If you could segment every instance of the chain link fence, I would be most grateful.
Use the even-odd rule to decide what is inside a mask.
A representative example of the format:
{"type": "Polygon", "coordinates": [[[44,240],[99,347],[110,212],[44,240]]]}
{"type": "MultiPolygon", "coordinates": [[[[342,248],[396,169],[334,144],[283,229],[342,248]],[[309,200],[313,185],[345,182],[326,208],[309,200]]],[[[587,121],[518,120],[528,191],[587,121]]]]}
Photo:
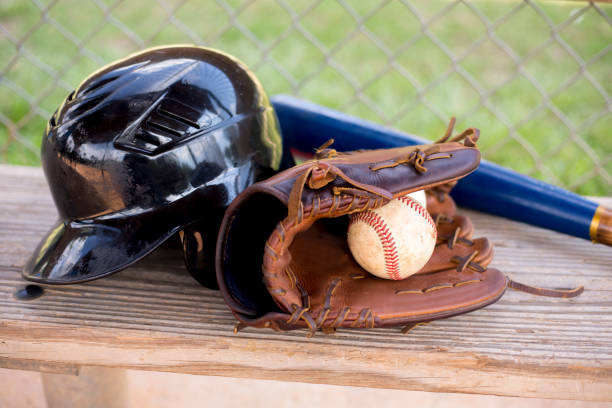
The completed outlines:
{"type": "Polygon", "coordinates": [[[612,52],[612,5],[583,2],[389,0],[385,1],[223,0],[209,1],[169,0],[145,1],[111,0],[1,0],[0,13],[0,163],[38,165],[40,140],[45,123],[64,97],[90,72],[113,60],[149,46],[174,43],[191,43],[218,48],[237,56],[255,71],[270,94],[287,93],[435,140],[442,134],[451,115],[457,116],[458,128],[474,126],[482,130],[481,147],[487,159],[583,194],[612,194],[612,52]]]}

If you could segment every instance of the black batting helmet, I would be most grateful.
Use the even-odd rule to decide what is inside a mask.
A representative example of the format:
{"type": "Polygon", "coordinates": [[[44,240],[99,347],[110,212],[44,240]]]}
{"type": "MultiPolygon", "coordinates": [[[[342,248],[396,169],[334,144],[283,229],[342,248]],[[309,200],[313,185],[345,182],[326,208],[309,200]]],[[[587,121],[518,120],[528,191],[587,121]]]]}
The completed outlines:
{"type": "Polygon", "coordinates": [[[211,49],[189,46],[174,46],[151,49],[128,57],[103,68],[87,78],[64,101],[47,124],[42,143],[42,164],[60,218],[42,240],[23,270],[23,276],[27,279],[44,283],[76,283],[105,276],[129,266],[153,250],[175,233],[190,226],[183,235],[187,264],[201,282],[206,283],[209,279],[202,275],[202,256],[213,252],[219,222],[223,211],[236,195],[257,179],[278,169],[282,154],[281,140],[276,116],[260,83],[246,66],[231,56],[211,49]]]}

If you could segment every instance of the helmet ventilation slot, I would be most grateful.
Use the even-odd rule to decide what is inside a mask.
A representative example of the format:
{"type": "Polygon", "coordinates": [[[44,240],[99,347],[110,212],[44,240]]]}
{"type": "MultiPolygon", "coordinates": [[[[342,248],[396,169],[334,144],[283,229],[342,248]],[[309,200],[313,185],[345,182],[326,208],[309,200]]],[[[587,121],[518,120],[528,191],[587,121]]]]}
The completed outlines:
{"type": "Polygon", "coordinates": [[[157,110],[159,114],[169,117],[185,124],[186,125],[199,129],[203,126],[199,123],[200,117],[200,113],[191,107],[176,100],[168,98],[162,101],[157,110]]]}
{"type": "Polygon", "coordinates": [[[183,86],[176,83],[158,97],[153,106],[148,109],[148,113],[127,128],[124,133],[115,139],[116,146],[150,155],[155,155],[187,140],[197,134],[203,134],[208,130],[229,119],[234,115],[226,108],[216,96],[206,89],[191,89],[187,95],[176,90],[183,86]]]}

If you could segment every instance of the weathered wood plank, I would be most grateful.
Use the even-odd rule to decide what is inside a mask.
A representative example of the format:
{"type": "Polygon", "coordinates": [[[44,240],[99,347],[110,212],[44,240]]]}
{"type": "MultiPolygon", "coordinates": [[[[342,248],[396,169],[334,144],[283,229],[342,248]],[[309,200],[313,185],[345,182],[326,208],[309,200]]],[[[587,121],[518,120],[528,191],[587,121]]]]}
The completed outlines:
{"type": "MultiPolygon", "coordinates": [[[[475,393],[569,399],[612,400],[612,248],[486,215],[471,212],[478,234],[490,237],[496,246],[496,258],[492,264],[520,282],[551,287],[585,286],[585,293],[577,299],[549,299],[509,290],[499,303],[478,311],[418,327],[405,336],[395,329],[341,330],[331,337],[320,334],[308,340],[301,331],[285,333],[248,329],[235,335],[232,331],[234,320],[218,293],[198,286],[185,270],[177,249],[162,248],[133,267],[111,277],[80,285],[48,287],[45,296],[30,302],[18,302],[12,295],[24,283],[18,274],[29,254],[57,216],[40,168],[0,166],[0,366],[50,370],[87,365],[362,386],[448,392],[475,393]]],[[[612,198],[601,200],[612,207],[612,198]]]]}

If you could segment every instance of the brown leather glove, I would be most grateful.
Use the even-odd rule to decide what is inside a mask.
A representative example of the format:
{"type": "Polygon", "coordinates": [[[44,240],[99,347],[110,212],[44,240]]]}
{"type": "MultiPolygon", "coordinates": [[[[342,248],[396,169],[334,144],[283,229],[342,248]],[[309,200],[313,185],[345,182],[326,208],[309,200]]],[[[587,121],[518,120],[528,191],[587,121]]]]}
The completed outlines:
{"type": "MultiPolygon", "coordinates": [[[[217,279],[223,296],[242,326],[270,327],[279,330],[309,328],[311,336],[318,329],[328,332],[340,327],[412,326],[416,323],[447,317],[483,307],[500,299],[510,281],[500,271],[487,267],[493,256],[493,247],[486,238],[472,239],[473,227],[469,218],[456,214],[456,206],[448,194],[455,181],[469,174],[479,166],[480,154],[475,144],[478,137],[478,130],[469,129],[449,142],[343,154],[327,147],[319,150],[315,159],[289,169],[250,187],[235,199],[226,212],[219,234],[216,258],[217,279]],[[359,266],[350,253],[346,240],[348,214],[381,207],[393,198],[421,189],[427,189],[428,207],[438,227],[438,242],[430,260],[418,273],[403,280],[385,280],[369,274],[359,266]]],[[[568,296],[569,292],[551,291],[553,296],[568,296]]]]}

